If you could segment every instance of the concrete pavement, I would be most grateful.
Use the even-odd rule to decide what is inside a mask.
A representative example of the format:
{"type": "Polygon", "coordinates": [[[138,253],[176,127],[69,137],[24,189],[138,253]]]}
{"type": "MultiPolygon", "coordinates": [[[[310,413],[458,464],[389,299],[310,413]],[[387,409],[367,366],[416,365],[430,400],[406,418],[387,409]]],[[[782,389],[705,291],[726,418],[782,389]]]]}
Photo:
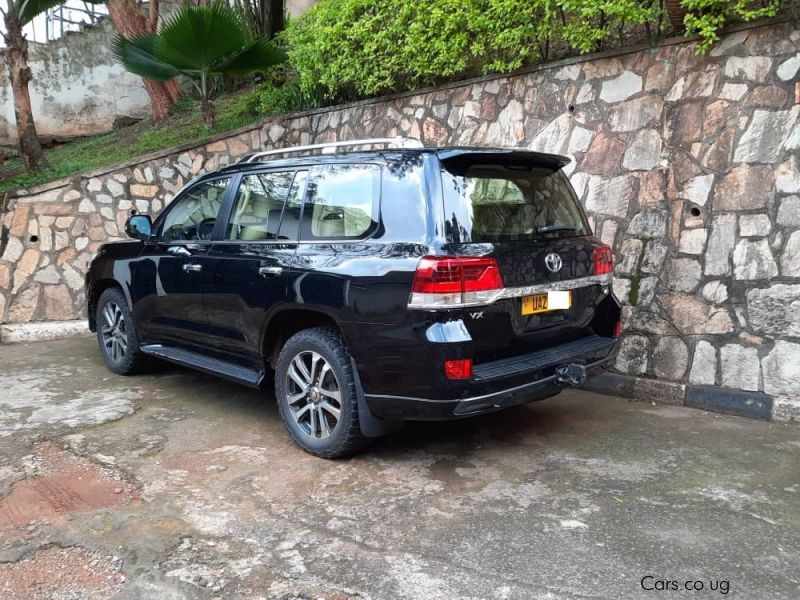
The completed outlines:
{"type": "Polygon", "coordinates": [[[800,586],[800,428],[573,391],[543,402],[454,423],[412,424],[350,460],[324,461],[297,450],[283,429],[271,395],[166,365],[147,375],[123,378],[106,371],[91,337],[65,340],[0,346],[0,598],[329,598],[509,599],[526,598],[798,598],[800,586]],[[687,581],[704,586],[704,591],[683,591],[687,581]]]}

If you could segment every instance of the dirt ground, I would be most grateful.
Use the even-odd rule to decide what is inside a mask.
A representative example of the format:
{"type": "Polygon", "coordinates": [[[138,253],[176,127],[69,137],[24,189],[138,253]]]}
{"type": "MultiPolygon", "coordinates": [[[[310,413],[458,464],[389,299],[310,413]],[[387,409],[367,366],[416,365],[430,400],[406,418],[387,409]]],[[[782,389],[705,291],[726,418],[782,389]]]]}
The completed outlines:
{"type": "Polygon", "coordinates": [[[252,390],[167,365],[150,374],[126,379],[105,370],[91,337],[0,347],[0,599],[88,598],[175,599],[189,598],[344,599],[714,598],[800,598],[800,428],[572,391],[547,401],[479,418],[450,423],[411,424],[355,458],[333,462],[311,457],[295,447],[282,427],[271,394],[252,390]]]}

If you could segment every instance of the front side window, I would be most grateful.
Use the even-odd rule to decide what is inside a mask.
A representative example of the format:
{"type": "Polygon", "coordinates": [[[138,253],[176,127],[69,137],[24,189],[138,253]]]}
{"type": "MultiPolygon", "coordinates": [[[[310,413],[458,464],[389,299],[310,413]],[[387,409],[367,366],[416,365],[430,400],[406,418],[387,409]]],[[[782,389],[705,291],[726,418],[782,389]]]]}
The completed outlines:
{"type": "Polygon", "coordinates": [[[302,235],[306,239],[335,239],[362,238],[369,234],[377,224],[377,218],[380,187],[380,167],[372,165],[326,165],[312,172],[308,185],[303,213],[302,235]]]}
{"type": "Polygon", "coordinates": [[[272,240],[277,239],[284,204],[294,176],[294,172],[277,172],[275,173],[263,173],[244,176],[238,190],[232,216],[228,225],[226,237],[231,240],[253,241],[258,240],[272,240]]]}
{"type": "Polygon", "coordinates": [[[161,236],[164,241],[185,241],[210,240],[219,211],[222,205],[226,189],[230,180],[226,178],[202,183],[193,187],[175,201],[164,219],[161,236]]]}
{"type": "Polygon", "coordinates": [[[459,237],[460,241],[487,242],[530,239],[545,236],[581,236],[590,234],[586,221],[565,174],[560,170],[541,168],[514,169],[495,165],[475,165],[457,173],[444,170],[443,175],[444,192],[459,209],[459,215],[454,214],[448,218],[449,235],[459,237]]]}

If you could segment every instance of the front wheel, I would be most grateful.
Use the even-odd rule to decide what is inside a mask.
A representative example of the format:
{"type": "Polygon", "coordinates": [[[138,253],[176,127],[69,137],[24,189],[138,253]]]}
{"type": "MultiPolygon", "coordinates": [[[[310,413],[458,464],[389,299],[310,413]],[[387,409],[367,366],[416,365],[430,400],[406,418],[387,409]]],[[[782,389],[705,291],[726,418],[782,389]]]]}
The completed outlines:
{"type": "Polygon", "coordinates": [[[336,329],[329,327],[319,327],[301,331],[290,338],[283,347],[279,355],[275,372],[275,391],[280,413],[285,426],[296,443],[310,454],[325,458],[337,458],[351,454],[364,446],[368,440],[361,435],[359,420],[357,396],[349,353],[345,343],[336,329]]]}
{"type": "Polygon", "coordinates": [[[109,369],[115,373],[122,375],[130,375],[140,372],[146,363],[147,357],[139,350],[139,343],[136,331],[126,298],[120,288],[109,288],[102,292],[97,304],[96,321],[97,337],[102,356],[109,369]]]}

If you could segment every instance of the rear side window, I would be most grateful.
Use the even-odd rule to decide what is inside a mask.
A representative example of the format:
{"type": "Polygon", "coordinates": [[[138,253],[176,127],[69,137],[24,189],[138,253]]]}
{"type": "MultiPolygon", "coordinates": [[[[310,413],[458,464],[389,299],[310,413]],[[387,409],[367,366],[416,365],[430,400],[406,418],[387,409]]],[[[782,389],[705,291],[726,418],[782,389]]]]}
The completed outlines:
{"type": "Polygon", "coordinates": [[[294,176],[294,172],[278,172],[274,173],[263,173],[244,176],[240,184],[235,201],[234,212],[228,225],[227,238],[231,240],[253,241],[277,239],[283,207],[294,176]]]}
{"type": "Polygon", "coordinates": [[[459,242],[489,242],[533,239],[552,236],[569,237],[589,235],[590,231],[583,212],[564,172],[545,168],[511,168],[495,165],[474,165],[455,173],[443,169],[444,191],[451,214],[447,215],[448,240],[459,242]]]}
{"type": "Polygon", "coordinates": [[[325,165],[313,170],[307,185],[301,232],[304,239],[356,239],[366,237],[375,229],[377,222],[380,181],[380,167],[373,165],[325,165]]]}

